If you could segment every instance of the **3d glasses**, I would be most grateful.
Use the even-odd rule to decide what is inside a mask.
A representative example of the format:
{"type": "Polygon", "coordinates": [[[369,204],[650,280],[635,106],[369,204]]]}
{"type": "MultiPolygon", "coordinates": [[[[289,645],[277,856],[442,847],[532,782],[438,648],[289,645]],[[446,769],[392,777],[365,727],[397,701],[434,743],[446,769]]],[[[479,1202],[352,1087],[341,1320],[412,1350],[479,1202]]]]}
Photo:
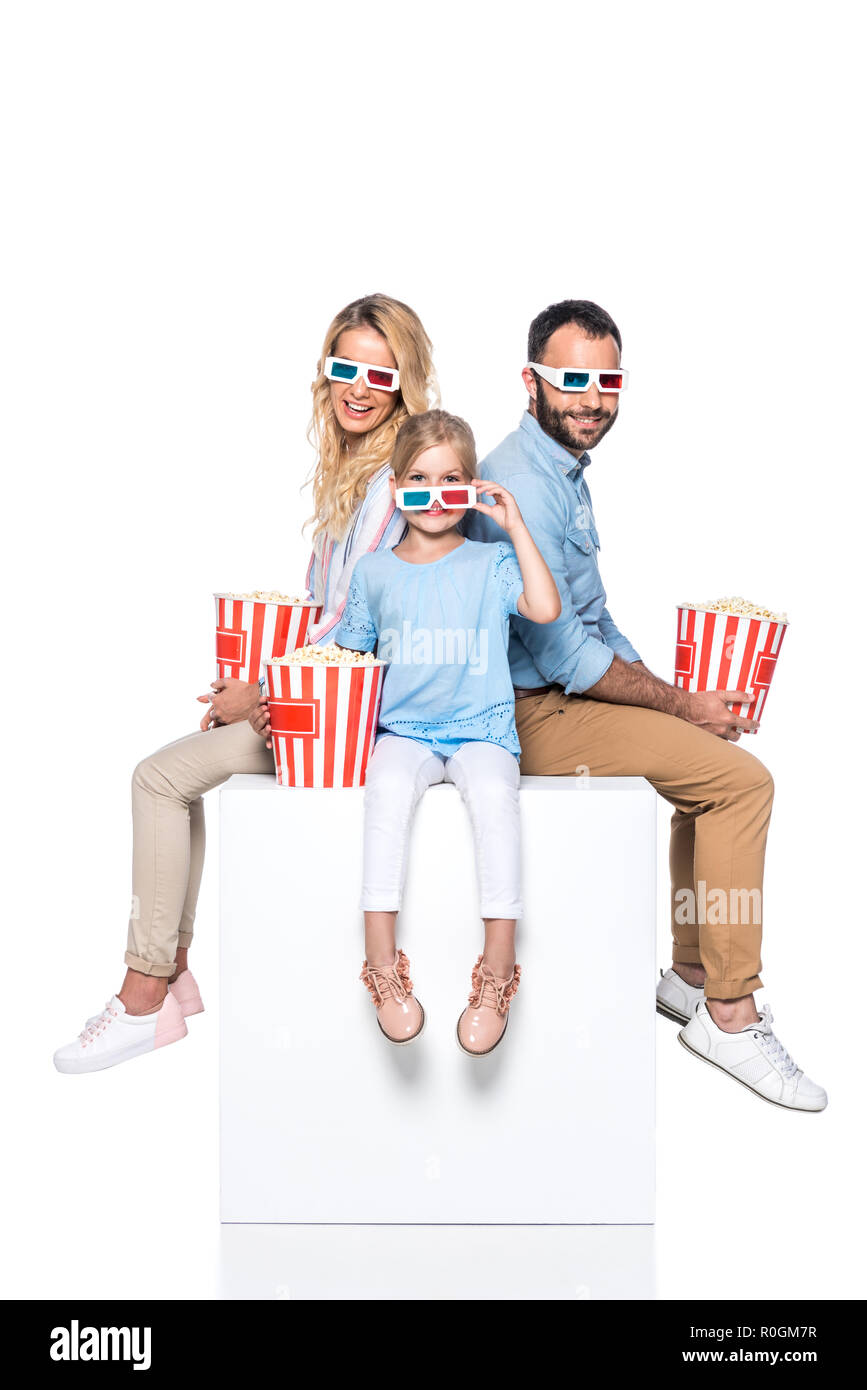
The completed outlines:
{"type": "Polygon", "coordinates": [[[454,485],[419,487],[396,488],[396,506],[402,511],[429,509],[438,500],[444,509],[461,509],[474,505],[477,496],[475,487],[468,485],[454,485]]]}
{"type": "Polygon", "coordinates": [[[566,392],[584,392],[594,383],[601,393],[618,393],[626,388],[628,383],[628,372],[618,369],[612,370],[577,368],[554,368],[531,362],[528,366],[556,389],[566,392]]]}
{"type": "Polygon", "coordinates": [[[351,383],[361,376],[369,388],[391,392],[399,390],[399,370],[329,356],[325,359],[324,374],[327,379],[338,382],[351,383]]]}

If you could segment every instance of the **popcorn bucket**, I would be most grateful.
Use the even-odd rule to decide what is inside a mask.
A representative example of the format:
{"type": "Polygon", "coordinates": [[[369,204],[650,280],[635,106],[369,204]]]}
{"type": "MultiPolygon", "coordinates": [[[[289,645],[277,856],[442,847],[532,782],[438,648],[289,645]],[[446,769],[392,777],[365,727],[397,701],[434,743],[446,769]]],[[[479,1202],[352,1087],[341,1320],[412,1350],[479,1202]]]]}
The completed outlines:
{"type": "Polygon", "coordinates": [[[322,607],[314,601],[300,600],[296,602],[262,601],[226,594],[215,594],[216,610],[216,640],[217,678],[233,678],[251,682],[260,679],[266,662],[305,645],[309,631],[321,617],[322,607]]]}
{"type": "Polygon", "coordinates": [[[385,662],[376,661],[360,664],[267,664],[272,746],[278,784],[289,787],[334,788],[362,786],[375,739],[385,662]]]}
{"type": "Polygon", "coordinates": [[[768,692],[787,625],[787,621],[756,618],[698,608],[679,607],[676,646],[674,685],[692,692],[712,690],[742,690],[755,692],[752,703],[732,706],[733,713],[759,722],[764,709],[768,692]]]}

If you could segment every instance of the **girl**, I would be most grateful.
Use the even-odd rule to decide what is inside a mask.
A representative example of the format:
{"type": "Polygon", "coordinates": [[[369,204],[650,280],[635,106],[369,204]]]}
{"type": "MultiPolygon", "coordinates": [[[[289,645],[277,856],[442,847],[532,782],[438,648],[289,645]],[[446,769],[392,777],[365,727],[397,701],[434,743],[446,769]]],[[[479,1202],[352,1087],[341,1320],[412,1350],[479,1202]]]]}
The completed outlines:
{"type": "MultiPolygon", "coordinates": [[[[88,1020],[81,1035],[55,1052],[55,1065],[61,1072],[76,1073],[106,1068],[186,1036],[186,1017],[203,1009],[198,988],[187,964],[205,848],[203,794],[238,772],[273,773],[273,758],[260,734],[270,733],[258,681],[218,680],[201,700],[209,704],[199,730],[157,751],[138,765],[133,776],[133,914],[128,927],[125,980],[103,1011],[88,1020]]],[[[313,414],[310,436],[318,451],[313,484],[315,532],[307,584],[323,604],[323,615],[310,640],[327,643],[341,618],[352,568],[360,554],[396,544],[406,528],[389,489],[390,459],[399,427],[411,415],[425,410],[438,398],[429,339],[416,313],[402,302],[378,293],[355,301],[338,313],[327,330],[313,385],[313,414]]]]}
{"type": "Polygon", "coordinates": [[[443,781],[455,783],[468,808],[474,834],[484,930],[484,949],[473,970],[470,1004],[457,1021],[458,1043],[473,1056],[489,1053],[501,1040],[520,975],[514,952],[515,921],[521,914],[519,877],[518,744],[507,652],[510,613],[543,623],[553,622],[560,614],[559,590],[529,533],[513,497],[503,487],[477,480],[473,434],[465,421],[438,409],[406,420],[397,437],[390,490],[411,489],[425,509],[404,511],[409,533],[393,550],[363,557],[355,567],[336,643],[357,650],[373,650],[390,663],[385,673],[378,736],[366,779],[363,893],[366,953],[361,977],[372,995],[381,1032],[393,1043],[407,1043],[420,1035],[425,1021],[424,1009],[414,996],[407,956],[396,949],[395,930],[404,881],[408,832],[417,803],[428,786],[443,781]],[[468,484],[493,497],[494,504],[469,503],[499,523],[513,543],[485,544],[465,539],[457,527],[465,512],[468,484]]]}

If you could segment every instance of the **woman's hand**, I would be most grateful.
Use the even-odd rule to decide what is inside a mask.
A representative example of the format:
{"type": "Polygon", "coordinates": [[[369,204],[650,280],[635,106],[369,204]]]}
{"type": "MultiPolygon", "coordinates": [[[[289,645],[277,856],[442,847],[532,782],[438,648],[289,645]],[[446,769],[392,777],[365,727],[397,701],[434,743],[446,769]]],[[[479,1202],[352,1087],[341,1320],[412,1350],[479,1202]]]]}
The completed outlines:
{"type": "Polygon", "coordinates": [[[249,721],[255,733],[266,740],[266,748],[272,748],[271,740],[270,713],[267,697],[262,696],[259,700],[256,707],[249,717],[249,721]]]}
{"type": "Polygon", "coordinates": [[[216,726],[234,723],[249,718],[258,703],[259,695],[258,682],[250,683],[233,678],[221,679],[213,681],[211,692],[198,696],[198,702],[208,703],[210,707],[200,722],[200,728],[204,731],[216,726]]]}
{"type": "Polygon", "coordinates": [[[494,506],[478,501],[471,508],[486,514],[504,530],[510,534],[517,528],[526,528],[518,503],[509,491],[500,485],[473,477],[470,484],[476,488],[478,493],[492,496],[495,500],[494,506]]]}

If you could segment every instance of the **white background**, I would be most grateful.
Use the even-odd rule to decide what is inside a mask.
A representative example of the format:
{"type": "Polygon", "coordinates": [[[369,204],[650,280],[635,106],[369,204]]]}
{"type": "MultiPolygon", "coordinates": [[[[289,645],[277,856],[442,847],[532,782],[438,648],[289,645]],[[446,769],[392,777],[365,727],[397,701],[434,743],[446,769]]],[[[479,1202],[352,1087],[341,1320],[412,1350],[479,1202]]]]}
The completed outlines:
{"type": "MultiPolygon", "coordinates": [[[[121,983],[129,891],[128,779],[135,760],[194,727],[213,667],[213,589],[300,585],[304,574],[309,385],[327,322],[347,300],[378,289],[412,303],[432,336],[445,406],[470,418],[482,455],[519,421],[527,323],[560,297],[592,297],[619,321],[631,382],[618,421],[589,470],[612,614],[654,670],[671,675],[676,601],[741,592],[792,617],[761,734],[747,744],[773,771],[778,791],[766,875],[764,975],[783,1041],[832,1098],[823,1116],[777,1112],[687,1057],[659,1021],[659,1212],[654,1254],[659,1297],[863,1296],[863,1056],[859,1013],[863,971],[863,640],[856,615],[864,547],[862,118],[859,7],[842,3],[619,4],[412,4],[38,3],[3,7],[0,34],[2,365],[6,771],[4,790],[7,1136],[0,1161],[12,1215],[3,1278],[9,1296],[207,1296],[229,1286],[217,1280],[214,1009],[192,1022],[186,1046],[80,1081],[55,1075],[50,1056],[121,983]]],[[[196,967],[207,1003],[218,994],[215,844],[200,904],[196,967]]],[[[660,838],[659,964],[666,964],[665,833],[660,838]]],[[[304,1289],[303,1267],[278,1288],[304,1289]]]]}

